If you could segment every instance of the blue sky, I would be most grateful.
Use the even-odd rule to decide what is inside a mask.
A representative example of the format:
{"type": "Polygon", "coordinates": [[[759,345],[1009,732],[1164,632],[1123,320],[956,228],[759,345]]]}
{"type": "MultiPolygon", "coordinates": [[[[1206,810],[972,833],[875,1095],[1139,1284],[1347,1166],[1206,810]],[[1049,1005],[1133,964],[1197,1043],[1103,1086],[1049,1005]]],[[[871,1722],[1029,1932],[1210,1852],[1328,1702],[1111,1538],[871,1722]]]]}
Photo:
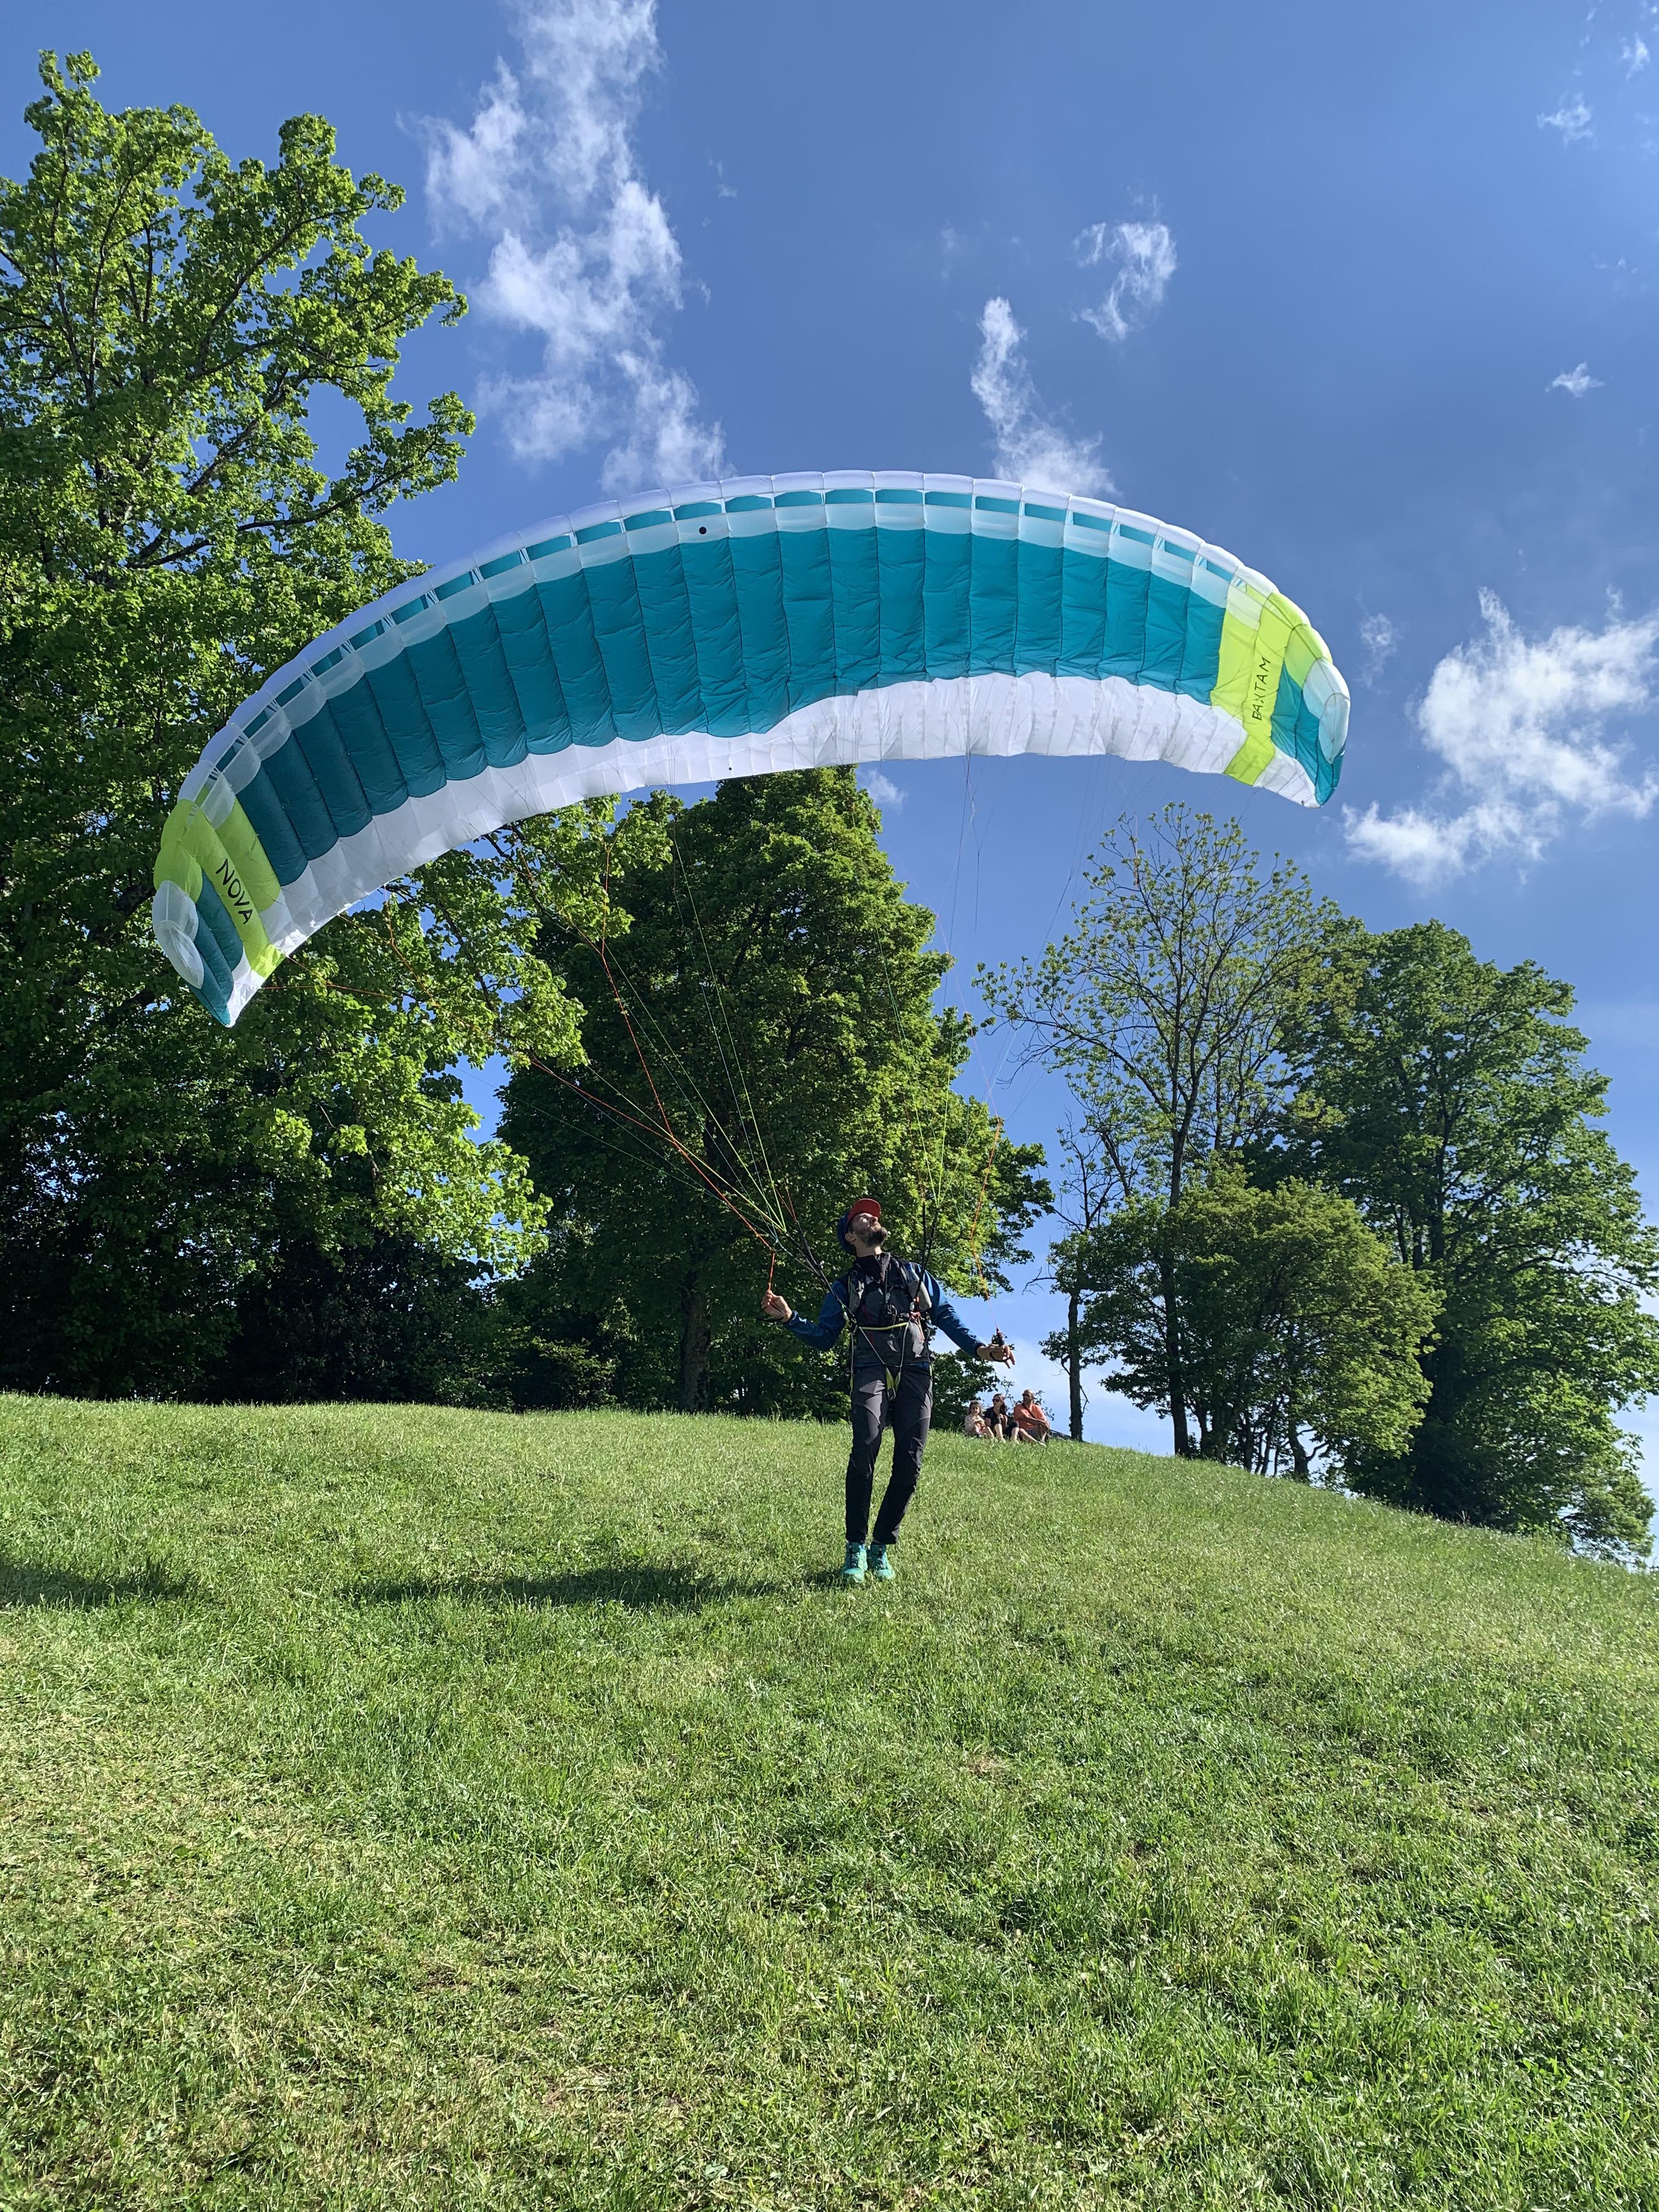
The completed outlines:
{"type": "MultiPolygon", "coordinates": [[[[294,0],[277,11],[169,0],[13,0],[1,49],[0,167],[20,172],[38,47],[93,48],[110,105],[187,101],[232,154],[271,155],[282,118],[313,108],[337,124],[343,160],[405,182],[410,201],[380,234],[456,277],[475,301],[466,325],[410,348],[405,394],[458,386],[483,418],[460,483],[393,519],[401,549],[434,561],[599,495],[702,472],[872,466],[1059,475],[1198,531],[1272,575],[1326,635],[1355,695],[1347,766],[1337,799],[1320,814],[1159,768],[1032,761],[896,769],[884,785],[887,840],[901,873],[940,915],[965,983],[976,961],[1039,950],[1103,824],[1175,797],[1237,811],[1257,842],[1296,856],[1325,891],[1378,927],[1436,914],[1502,963],[1528,957],[1576,984],[1595,1062],[1613,1077],[1613,1134],[1659,1198],[1659,985],[1655,980],[1659,459],[1659,9],[1649,3],[1329,6],[986,5],[976,0],[781,9],[769,0],[534,0],[522,8],[294,0]]],[[[1020,1136],[1048,1137],[1062,1103],[1050,1085],[999,1071],[994,1043],[975,1070],[1020,1136]]],[[[1102,1398],[1091,1432],[1128,1440],[1149,1425],[1102,1398]]],[[[1005,1310],[1028,1345],[1048,1316],[1035,1294],[1005,1310]]]]}

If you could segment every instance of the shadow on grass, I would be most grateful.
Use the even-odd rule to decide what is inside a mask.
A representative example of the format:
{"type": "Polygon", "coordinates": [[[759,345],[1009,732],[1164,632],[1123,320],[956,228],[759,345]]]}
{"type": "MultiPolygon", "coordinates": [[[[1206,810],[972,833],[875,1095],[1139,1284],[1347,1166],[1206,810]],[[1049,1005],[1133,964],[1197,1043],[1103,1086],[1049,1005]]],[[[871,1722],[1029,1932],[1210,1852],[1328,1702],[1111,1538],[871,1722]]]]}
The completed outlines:
{"type": "Polygon", "coordinates": [[[198,1588],[188,1577],[179,1578],[150,1559],[133,1573],[107,1577],[81,1575],[71,1571],[30,1565],[0,1554],[0,1610],[37,1608],[61,1610],[97,1609],[134,1601],[154,1602],[197,1596],[198,1588]]]}
{"type": "Polygon", "coordinates": [[[633,1610],[696,1612],[744,1599],[781,1595],[799,1585],[775,1581],[711,1577],[682,1565],[626,1563],[539,1577],[430,1578],[363,1584],[351,1594],[357,1603],[403,1604],[439,1599],[489,1605],[521,1605],[550,1607],[595,1607],[612,1604],[633,1610]]]}

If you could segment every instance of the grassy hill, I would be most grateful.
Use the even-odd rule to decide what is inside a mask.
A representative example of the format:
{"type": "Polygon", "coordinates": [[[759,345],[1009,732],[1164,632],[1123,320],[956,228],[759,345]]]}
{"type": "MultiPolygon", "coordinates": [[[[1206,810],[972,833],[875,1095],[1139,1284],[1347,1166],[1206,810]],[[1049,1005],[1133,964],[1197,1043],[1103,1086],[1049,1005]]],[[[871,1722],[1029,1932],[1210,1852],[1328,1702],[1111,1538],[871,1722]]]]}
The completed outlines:
{"type": "Polygon", "coordinates": [[[491,1418],[420,1409],[204,1410],[0,1399],[0,2207],[1331,2206],[1659,2207],[1659,1589],[1616,1571],[1221,1470],[1084,1447],[1026,1452],[938,1438],[891,1589],[836,1588],[842,1431],[658,1417],[491,1418]]]}

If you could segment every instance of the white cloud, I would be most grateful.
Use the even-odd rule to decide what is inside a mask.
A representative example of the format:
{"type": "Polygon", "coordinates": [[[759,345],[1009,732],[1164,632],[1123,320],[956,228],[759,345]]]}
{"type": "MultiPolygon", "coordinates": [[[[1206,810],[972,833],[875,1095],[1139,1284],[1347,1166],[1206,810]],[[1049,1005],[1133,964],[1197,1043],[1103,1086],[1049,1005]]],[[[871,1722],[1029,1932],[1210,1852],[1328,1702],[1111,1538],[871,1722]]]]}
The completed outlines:
{"type": "Polygon", "coordinates": [[[1570,99],[1565,99],[1558,109],[1550,114],[1540,113],[1536,118],[1539,127],[1559,131],[1564,145],[1570,145],[1592,137],[1593,112],[1580,93],[1574,93],[1570,99]]]}
{"type": "Polygon", "coordinates": [[[516,173],[528,120],[520,100],[518,82],[498,58],[495,82],[483,88],[471,129],[465,133],[443,118],[422,118],[416,126],[427,145],[426,185],[434,226],[441,234],[488,222],[493,216],[517,217],[523,212],[516,173]]]}
{"type": "Polygon", "coordinates": [[[1570,824],[1615,811],[1643,818],[1659,798],[1659,776],[1649,769],[1633,781],[1625,767],[1628,747],[1605,736],[1609,718],[1653,704],[1659,615],[1626,622],[1615,612],[1602,630],[1563,626],[1537,641],[1523,637],[1493,593],[1481,593],[1486,635],[1448,654],[1436,666],[1416,716],[1425,742],[1446,765],[1443,789],[1466,793],[1472,802],[1460,812],[1443,816],[1414,807],[1385,817],[1375,805],[1345,818],[1352,850],[1425,885],[1498,854],[1532,860],[1570,824]]]}
{"type": "Polygon", "coordinates": [[[1621,46],[1620,58],[1625,65],[1625,73],[1627,79],[1634,76],[1647,67],[1651,58],[1650,49],[1640,33],[1637,33],[1621,46]]]}
{"type": "Polygon", "coordinates": [[[438,230],[477,231],[491,242],[488,271],[473,296],[483,313],[541,339],[539,373],[486,379],[479,404],[503,421],[513,451],[526,461],[555,460],[603,440],[611,441],[601,475],[612,490],[718,473],[725,463],[721,428],[702,422],[690,379],[665,361],[660,322],[682,307],[682,254],[662,204],[641,176],[632,136],[644,79],[659,63],[653,0],[526,0],[518,13],[524,60],[518,74],[500,61],[468,129],[439,118],[422,120],[428,203],[438,230]]]}
{"type": "Polygon", "coordinates": [[[1006,479],[1055,491],[1109,494],[1115,487],[1098,455],[1099,439],[1076,440],[1043,414],[1021,349],[1024,336],[1006,298],[994,297],[987,301],[981,319],[981,346],[970,385],[994,435],[996,471],[1006,479]]]}
{"type": "Polygon", "coordinates": [[[1443,817],[1411,806],[1386,816],[1373,804],[1360,815],[1345,808],[1345,834],[1351,850],[1359,858],[1382,865],[1421,888],[1429,890],[1487,860],[1503,854],[1525,865],[1537,860],[1559,826],[1559,818],[1539,808],[1517,805],[1502,798],[1480,801],[1460,813],[1443,817]]]}
{"type": "Polygon", "coordinates": [[[865,789],[878,805],[894,812],[902,808],[905,795],[881,769],[872,768],[865,777],[865,789]]]}
{"type": "Polygon", "coordinates": [[[737,189],[730,185],[726,179],[722,161],[715,161],[712,163],[715,181],[716,195],[720,198],[735,200],[738,196],[737,189]]]}
{"type": "Polygon", "coordinates": [[[1099,222],[1085,229],[1074,242],[1074,250],[1084,266],[1117,264],[1117,273],[1100,306],[1084,311],[1083,317],[1104,339],[1115,343],[1145,324],[1158,307],[1178,264],[1173,235],[1164,222],[1131,221],[1112,225],[1099,222]]]}
{"type": "Polygon", "coordinates": [[[1588,362],[1581,362],[1573,369],[1559,374],[1547,388],[1551,391],[1561,389],[1575,398],[1581,398],[1589,391],[1601,386],[1602,380],[1588,374],[1588,362]]]}
{"type": "Polygon", "coordinates": [[[684,372],[664,365],[656,349],[644,346],[641,350],[623,349],[616,357],[632,402],[629,431],[606,457],[603,479],[611,490],[634,489],[652,482],[670,484],[717,476],[725,464],[720,427],[709,427],[701,421],[696,388],[684,372]]]}
{"type": "Polygon", "coordinates": [[[1368,684],[1375,683],[1384,667],[1398,649],[1398,638],[1395,624],[1385,614],[1377,613],[1366,616],[1361,623],[1360,636],[1367,653],[1367,660],[1362,679],[1368,684]]]}

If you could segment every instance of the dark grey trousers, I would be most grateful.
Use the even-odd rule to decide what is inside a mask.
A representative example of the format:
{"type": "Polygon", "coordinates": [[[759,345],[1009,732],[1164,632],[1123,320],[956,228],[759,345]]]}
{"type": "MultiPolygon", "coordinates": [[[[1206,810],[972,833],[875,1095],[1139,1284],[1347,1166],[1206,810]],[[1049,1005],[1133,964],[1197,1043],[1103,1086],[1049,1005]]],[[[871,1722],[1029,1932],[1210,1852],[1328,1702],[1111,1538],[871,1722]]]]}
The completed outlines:
{"type": "Polygon", "coordinates": [[[846,1475],[846,1533],[848,1544],[862,1544],[866,1540],[876,1466],[884,1427],[890,1427],[894,1439],[891,1470],[876,1520],[873,1540],[880,1545],[893,1541],[918,1483],[932,1409],[931,1372],[926,1365],[906,1364],[895,1391],[880,1368],[856,1368],[853,1373],[851,1405],[853,1443],[846,1475]]]}

